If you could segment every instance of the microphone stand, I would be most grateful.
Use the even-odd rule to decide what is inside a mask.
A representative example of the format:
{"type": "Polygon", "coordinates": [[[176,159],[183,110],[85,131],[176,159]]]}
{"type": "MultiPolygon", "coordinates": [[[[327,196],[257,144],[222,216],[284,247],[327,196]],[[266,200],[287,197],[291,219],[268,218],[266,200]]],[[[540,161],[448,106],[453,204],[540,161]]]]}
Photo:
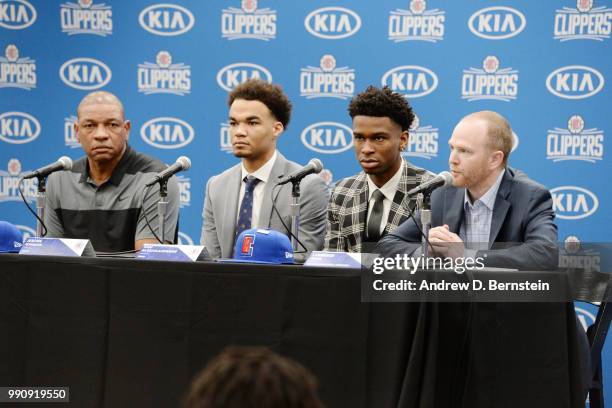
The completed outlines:
{"type": "Polygon", "coordinates": [[[45,215],[46,197],[46,176],[37,176],[38,182],[38,186],[36,196],[37,216],[36,237],[43,237],[43,224],[45,215]]]}
{"type": "Polygon", "coordinates": [[[431,224],[432,217],[431,212],[430,199],[431,193],[424,194],[420,193],[417,197],[417,201],[421,212],[422,234],[423,232],[422,241],[422,253],[426,258],[429,257],[429,248],[427,240],[431,224]]]}
{"type": "Polygon", "coordinates": [[[168,180],[164,179],[159,181],[160,189],[160,198],[157,204],[158,219],[161,244],[163,244],[166,242],[165,237],[165,222],[167,211],[168,201],[166,200],[167,194],[167,186],[168,180]]]}
{"type": "Polygon", "coordinates": [[[292,237],[291,238],[292,246],[295,253],[298,249],[298,236],[300,217],[300,205],[299,201],[300,197],[300,184],[301,180],[292,180],[292,200],[290,206],[290,213],[292,222],[291,233],[292,237]]]}

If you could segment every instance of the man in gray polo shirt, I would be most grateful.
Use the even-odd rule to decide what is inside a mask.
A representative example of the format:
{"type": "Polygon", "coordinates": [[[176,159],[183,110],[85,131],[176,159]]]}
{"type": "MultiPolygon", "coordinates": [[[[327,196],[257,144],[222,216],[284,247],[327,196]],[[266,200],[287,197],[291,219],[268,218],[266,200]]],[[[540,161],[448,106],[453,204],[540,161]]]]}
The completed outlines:
{"type": "MultiPolygon", "coordinates": [[[[47,237],[90,239],[96,251],[112,252],[139,249],[146,243],[158,243],[146,223],[142,208],[146,209],[147,218],[154,231],[159,233],[156,203],[159,199],[159,186],[155,185],[149,189],[141,209],[145,183],[167,166],[162,162],[135,151],[127,144],[131,123],[125,119],[123,104],[116,96],[108,92],[99,91],[88,94],[79,104],[77,112],[78,118],[74,126],[77,139],[81,144],[86,156],[74,162],[72,170],[50,174],[47,183],[47,196],[46,215],[47,237]]],[[[168,207],[165,224],[166,240],[172,243],[177,232],[179,205],[179,189],[175,179],[171,178],[168,184],[168,207]]]]}

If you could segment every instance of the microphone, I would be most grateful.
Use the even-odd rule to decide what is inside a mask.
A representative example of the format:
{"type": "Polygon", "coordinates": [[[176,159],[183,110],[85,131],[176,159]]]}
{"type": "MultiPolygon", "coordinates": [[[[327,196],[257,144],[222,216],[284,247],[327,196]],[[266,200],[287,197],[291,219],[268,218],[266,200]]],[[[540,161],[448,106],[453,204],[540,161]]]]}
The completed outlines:
{"type": "Polygon", "coordinates": [[[408,197],[416,195],[420,193],[424,193],[425,194],[430,193],[438,187],[451,185],[453,180],[452,175],[446,171],[441,172],[433,178],[423,183],[407,192],[408,197]]]}
{"type": "Polygon", "coordinates": [[[180,156],[173,165],[168,167],[153,177],[150,181],[145,184],[146,187],[149,187],[153,185],[158,182],[167,180],[173,175],[179,172],[184,170],[188,170],[191,166],[191,162],[189,158],[185,156],[180,156]]]}
{"type": "Polygon", "coordinates": [[[29,173],[22,177],[24,179],[28,179],[36,177],[45,177],[50,174],[57,171],[68,170],[72,170],[72,160],[66,156],[62,156],[55,162],[29,173]]]}
{"type": "Polygon", "coordinates": [[[277,185],[282,185],[291,182],[299,181],[305,177],[310,174],[315,174],[321,172],[323,168],[323,164],[320,159],[312,158],[306,166],[302,167],[301,169],[291,173],[287,176],[281,177],[277,183],[277,185]]]}

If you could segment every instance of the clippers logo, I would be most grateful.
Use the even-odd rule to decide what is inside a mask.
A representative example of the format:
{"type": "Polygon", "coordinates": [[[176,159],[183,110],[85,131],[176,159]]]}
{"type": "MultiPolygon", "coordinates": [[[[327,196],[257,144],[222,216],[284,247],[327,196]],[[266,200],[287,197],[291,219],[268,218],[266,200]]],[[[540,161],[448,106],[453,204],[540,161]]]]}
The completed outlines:
{"type": "Polygon", "coordinates": [[[553,201],[553,207],[557,217],[561,219],[572,220],[582,219],[588,217],[597,211],[599,204],[598,198],[590,191],[584,188],[573,186],[562,186],[550,190],[553,201]]]}
{"type": "Polygon", "coordinates": [[[36,235],[36,233],[34,229],[28,226],[22,225],[15,225],[20,232],[22,233],[23,237],[23,241],[25,242],[28,238],[37,236],[36,235]]]}
{"type": "Polygon", "coordinates": [[[253,254],[253,250],[255,238],[255,235],[251,234],[245,234],[243,238],[243,239],[240,251],[240,255],[246,257],[251,257],[253,254]]]}
{"type": "MultiPolygon", "coordinates": [[[[21,201],[21,197],[19,193],[19,181],[23,173],[21,164],[18,159],[13,158],[8,161],[7,170],[9,171],[0,170],[0,202],[15,201],[21,201]]],[[[26,179],[28,180],[23,180],[22,185],[24,196],[29,203],[33,203],[35,200],[35,196],[37,193],[37,179],[26,179]]]]}
{"type": "Polygon", "coordinates": [[[439,147],[438,138],[439,136],[438,129],[431,126],[430,125],[421,127],[419,117],[415,115],[415,116],[409,131],[409,142],[406,149],[402,155],[405,157],[419,157],[429,159],[437,157],[439,147]]]}
{"type": "Polygon", "coordinates": [[[521,33],[526,26],[526,17],[519,11],[510,7],[496,6],[482,9],[473,14],[468,21],[468,26],[471,32],[475,35],[482,38],[492,40],[501,40],[511,38],[521,33]]]}
{"type": "Polygon", "coordinates": [[[194,138],[195,134],[194,130],[190,124],[180,119],[171,117],[158,117],[150,120],[143,124],[140,131],[142,139],[148,144],[154,147],[162,149],[175,149],[183,147],[189,144],[194,138]]]}
{"type": "Polygon", "coordinates": [[[220,147],[221,151],[223,151],[227,153],[233,153],[233,150],[231,140],[230,132],[229,123],[221,123],[220,128],[220,147]]]}
{"type": "Polygon", "coordinates": [[[112,34],[113,26],[111,6],[107,6],[103,3],[94,5],[92,0],[78,0],[78,3],[65,3],[60,6],[60,19],[62,32],[72,35],[77,34],[90,34],[104,37],[112,34]]]}
{"type": "Polygon", "coordinates": [[[250,79],[254,79],[255,78],[263,80],[269,83],[272,83],[272,75],[267,69],[259,65],[251,63],[242,62],[238,63],[235,63],[222,68],[217,74],[216,78],[218,83],[221,88],[228,92],[230,92],[238,85],[250,79]]]}
{"type": "Polygon", "coordinates": [[[185,233],[181,231],[179,231],[178,234],[178,245],[194,245],[194,241],[193,240],[190,236],[185,233]]]}
{"type": "Polygon", "coordinates": [[[0,27],[16,30],[24,29],[32,25],[37,20],[37,11],[28,1],[22,0],[2,0],[0,3],[0,27]]]}
{"type": "Polygon", "coordinates": [[[556,96],[567,99],[582,99],[590,97],[602,90],[605,82],[603,75],[599,71],[587,66],[573,65],[560,68],[552,72],[546,79],[546,85],[549,91],[556,96]]]}
{"type": "Polygon", "coordinates": [[[41,130],[41,126],[38,120],[33,116],[27,113],[13,111],[0,114],[0,140],[12,144],[23,144],[31,142],[39,136],[41,130]]]}
{"type": "Polygon", "coordinates": [[[575,311],[578,319],[581,325],[585,332],[587,331],[588,327],[595,323],[595,315],[587,310],[583,308],[577,307],[575,305],[575,311]]]}
{"type": "Polygon", "coordinates": [[[576,4],[576,8],[564,7],[560,10],[556,10],[554,25],[554,39],[558,39],[562,42],[572,40],[588,40],[603,41],[610,38],[612,27],[612,9],[604,6],[593,8],[593,0],[577,0],[576,4]]]}
{"type": "Polygon", "coordinates": [[[517,98],[518,90],[518,82],[519,78],[518,71],[511,68],[506,68],[500,69],[500,62],[498,58],[494,56],[487,56],[483,62],[483,69],[471,68],[463,71],[462,84],[462,99],[467,99],[469,102],[479,100],[496,100],[508,102],[517,98]]]}
{"type": "Polygon", "coordinates": [[[74,126],[75,122],[79,119],[75,116],[64,117],[64,136],[65,146],[73,149],[82,147],[77,139],[76,134],[74,130],[74,126]]]}
{"type": "Polygon", "coordinates": [[[112,75],[110,68],[102,62],[92,58],[76,58],[65,62],[60,68],[59,74],[62,81],[67,85],[73,88],[81,90],[95,90],[103,87],[110,82],[112,75]]]}
{"type": "Polygon", "coordinates": [[[320,67],[309,66],[301,69],[300,80],[300,95],[309,99],[327,97],[343,99],[347,99],[353,96],[355,88],[355,70],[347,67],[336,67],[336,60],[333,55],[327,54],[322,57],[320,61],[320,67]]]}
{"type": "Polygon", "coordinates": [[[221,25],[222,37],[230,40],[241,39],[254,39],[268,41],[276,37],[276,26],[277,12],[268,8],[260,9],[257,8],[258,4],[257,0],[242,0],[240,8],[231,7],[222,11],[221,25]]]}
{"type": "Polygon", "coordinates": [[[189,177],[177,175],[179,176],[176,176],[179,188],[179,204],[180,208],[190,207],[191,197],[191,192],[190,194],[191,186],[191,182],[189,177]]]}
{"type": "Polygon", "coordinates": [[[601,256],[599,252],[593,249],[583,248],[578,236],[570,235],[565,239],[563,248],[559,254],[559,268],[563,268],[580,269],[584,271],[589,271],[600,272],[601,256]]]}
{"type": "Polygon", "coordinates": [[[13,44],[9,44],[5,50],[5,57],[0,57],[0,88],[18,88],[28,90],[35,88],[37,80],[35,60],[31,60],[28,56],[20,58],[19,49],[13,44]]]}
{"type": "Polygon", "coordinates": [[[159,51],[156,56],[156,63],[146,62],[138,66],[138,90],[146,95],[161,93],[165,93],[183,96],[190,93],[191,89],[191,71],[190,66],[182,63],[172,63],[172,55],[167,51],[159,51]]]}
{"type": "Polygon", "coordinates": [[[574,115],[568,119],[567,129],[559,128],[548,130],[547,141],[547,158],[555,162],[571,160],[582,161],[593,163],[603,159],[604,141],[604,132],[596,128],[584,129],[585,125],[583,118],[579,115],[574,115]]]}
{"type": "Polygon", "coordinates": [[[349,149],[353,146],[352,129],[343,124],[332,122],[318,122],[306,127],[301,134],[301,141],[307,148],[316,152],[326,154],[334,154],[343,152],[349,149]]]}
{"type": "Polygon", "coordinates": [[[445,28],[445,12],[439,9],[426,10],[426,0],[412,0],[410,3],[410,10],[397,9],[391,12],[389,17],[388,36],[389,40],[396,42],[409,41],[409,40],[418,41],[436,42],[443,40],[445,28]]]}
{"type": "Polygon", "coordinates": [[[175,36],[183,34],[189,31],[194,25],[195,19],[192,13],[184,7],[173,4],[157,4],[144,8],[139,15],[139,23],[143,29],[155,35],[164,36],[175,36]]]}
{"type": "Polygon", "coordinates": [[[313,11],[307,15],[304,22],[306,30],[311,34],[317,37],[325,39],[334,40],[346,38],[355,34],[361,28],[361,19],[359,15],[350,9],[339,7],[324,7],[313,11]]]}
{"type": "Polygon", "coordinates": [[[416,98],[428,95],[434,91],[438,85],[438,77],[434,72],[425,67],[409,65],[411,66],[400,66],[387,71],[382,77],[381,82],[383,86],[388,86],[394,91],[402,94],[408,98],[416,98]]]}

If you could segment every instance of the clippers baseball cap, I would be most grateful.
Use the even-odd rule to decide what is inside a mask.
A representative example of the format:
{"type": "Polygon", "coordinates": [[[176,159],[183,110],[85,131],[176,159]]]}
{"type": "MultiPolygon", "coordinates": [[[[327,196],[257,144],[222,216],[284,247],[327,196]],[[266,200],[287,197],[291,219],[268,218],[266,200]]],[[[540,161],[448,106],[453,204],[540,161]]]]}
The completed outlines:
{"type": "Polygon", "coordinates": [[[0,221],[0,253],[18,253],[22,247],[23,241],[23,237],[22,233],[18,230],[16,226],[8,222],[4,221],[0,221]]]}
{"type": "Polygon", "coordinates": [[[270,229],[254,228],[243,231],[238,237],[235,244],[234,252],[234,256],[232,260],[224,260],[231,262],[258,263],[265,264],[294,264],[294,254],[290,240],[286,235],[278,231],[270,229]]]}

